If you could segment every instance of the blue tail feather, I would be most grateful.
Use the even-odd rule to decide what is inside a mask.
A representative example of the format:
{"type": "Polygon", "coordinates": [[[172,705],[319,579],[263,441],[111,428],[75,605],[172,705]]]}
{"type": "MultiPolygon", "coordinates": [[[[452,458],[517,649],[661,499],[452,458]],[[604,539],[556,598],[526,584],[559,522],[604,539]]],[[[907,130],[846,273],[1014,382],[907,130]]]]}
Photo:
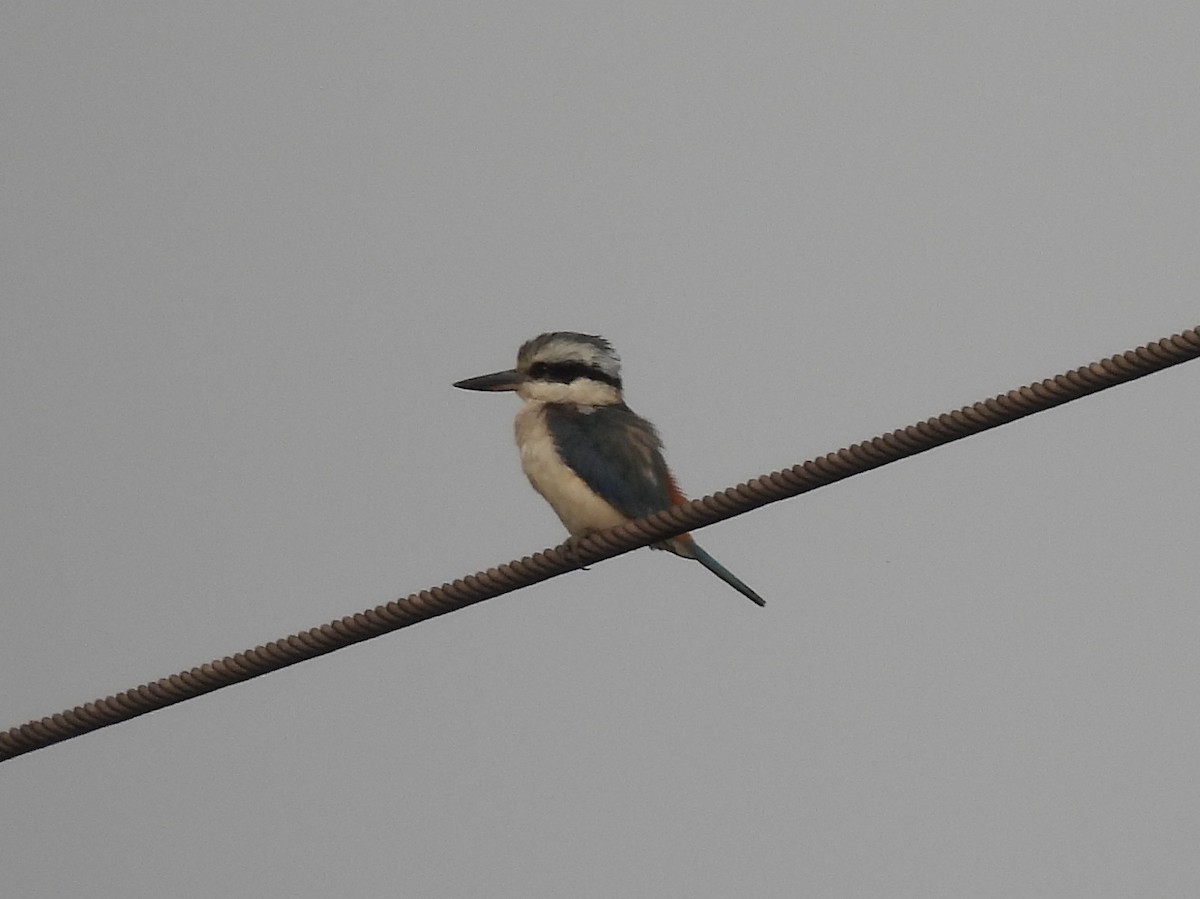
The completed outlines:
{"type": "Polygon", "coordinates": [[[690,548],[692,556],[711,572],[748,598],[760,606],[765,606],[765,600],[733,574],[699,546],[693,543],[690,548]]]}

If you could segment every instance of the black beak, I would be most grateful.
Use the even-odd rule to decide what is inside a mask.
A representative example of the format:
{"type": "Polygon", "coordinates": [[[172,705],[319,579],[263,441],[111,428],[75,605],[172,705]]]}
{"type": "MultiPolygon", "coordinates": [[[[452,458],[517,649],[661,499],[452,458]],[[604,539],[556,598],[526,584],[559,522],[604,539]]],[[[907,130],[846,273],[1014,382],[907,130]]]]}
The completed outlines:
{"type": "Polygon", "coordinates": [[[514,369],[510,369],[467,379],[456,382],[452,386],[463,389],[481,391],[514,391],[526,380],[526,376],[514,369]]]}

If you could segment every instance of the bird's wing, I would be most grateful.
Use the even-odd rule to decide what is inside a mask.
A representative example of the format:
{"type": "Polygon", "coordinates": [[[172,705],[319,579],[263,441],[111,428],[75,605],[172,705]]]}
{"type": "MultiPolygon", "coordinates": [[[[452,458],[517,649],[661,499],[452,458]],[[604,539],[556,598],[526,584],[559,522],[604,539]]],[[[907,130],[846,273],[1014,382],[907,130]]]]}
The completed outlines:
{"type": "Polygon", "coordinates": [[[622,514],[632,518],[641,517],[667,508],[681,499],[663,457],[660,439],[652,424],[639,417],[623,404],[587,407],[564,404],[552,404],[545,407],[545,420],[560,457],[589,487],[622,514]]]}

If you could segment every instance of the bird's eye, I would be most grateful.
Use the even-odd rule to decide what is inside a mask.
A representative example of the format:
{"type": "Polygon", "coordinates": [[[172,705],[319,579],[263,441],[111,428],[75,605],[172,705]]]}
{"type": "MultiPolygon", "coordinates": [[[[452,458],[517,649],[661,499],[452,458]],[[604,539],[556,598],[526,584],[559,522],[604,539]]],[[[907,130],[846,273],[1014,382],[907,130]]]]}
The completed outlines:
{"type": "Polygon", "coordinates": [[[545,362],[537,362],[530,366],[529,375],[534,378],[540,378],[545,375],[547,366],[545,362]]]}

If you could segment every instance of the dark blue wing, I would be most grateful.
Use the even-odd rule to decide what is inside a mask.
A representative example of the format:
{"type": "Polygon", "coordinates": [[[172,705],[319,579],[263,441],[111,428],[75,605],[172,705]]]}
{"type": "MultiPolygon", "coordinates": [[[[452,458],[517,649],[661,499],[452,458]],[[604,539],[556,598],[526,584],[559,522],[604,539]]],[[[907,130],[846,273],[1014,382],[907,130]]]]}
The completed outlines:
{"type": "Polygon", "coordinates": [[[652,424],[639,417],[623,404],[587,407],[563,404],[550,404],[545,407],[545,420],[560,457],[588,486],[625,516],[635,518],[668,508],[672,502],[670,473],[663,458],[661,442],[652,424]]]}

